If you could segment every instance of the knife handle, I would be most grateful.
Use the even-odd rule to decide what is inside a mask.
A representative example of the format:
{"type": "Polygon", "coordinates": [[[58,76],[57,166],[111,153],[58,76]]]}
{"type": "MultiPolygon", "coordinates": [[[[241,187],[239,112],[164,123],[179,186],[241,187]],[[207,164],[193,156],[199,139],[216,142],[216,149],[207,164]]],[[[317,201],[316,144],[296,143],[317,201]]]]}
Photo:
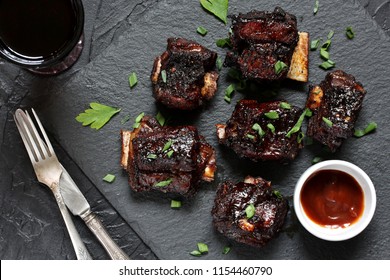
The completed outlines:
{"type": "Polygon", "coordinates": [[[99,219],[92,211],[89,211],[82,215],[81,217],[89,228],[94,234],[105,249],[109,255],[113,260],[128,260],[130,259],[123,251],[113,240],[109,235],[105,229],[103,225],[99,219]]]}

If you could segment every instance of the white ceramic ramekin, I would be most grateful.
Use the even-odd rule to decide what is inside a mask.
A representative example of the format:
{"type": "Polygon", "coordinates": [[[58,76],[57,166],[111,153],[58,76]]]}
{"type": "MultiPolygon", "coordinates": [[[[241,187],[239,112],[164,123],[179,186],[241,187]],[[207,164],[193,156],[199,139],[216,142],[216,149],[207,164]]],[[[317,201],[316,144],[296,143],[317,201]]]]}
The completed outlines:
{"type": "Polygon", "coordinates": [[[307,169],[301,176],[296,184],[294,194],[294,206],[295,212],[301,224],[312,234],[319,238],[330,241],[340,241],[349,239],[361,233],[369,224],[374,214],[376,206],[376,192],[373,183],[367,174],[359,167],[349,162],[340,160],[328,160],[316,164],[307,169]],[[320,170],[337,170],[345,172],[354,177],[362,188],[364,195],[364,208],[363,213],[359,220],[347,227],[334,229],[325,227],[317,224],[308,217],[303,209],[300,196],[302,188],[305,182],[311,175],[320,170]]]}

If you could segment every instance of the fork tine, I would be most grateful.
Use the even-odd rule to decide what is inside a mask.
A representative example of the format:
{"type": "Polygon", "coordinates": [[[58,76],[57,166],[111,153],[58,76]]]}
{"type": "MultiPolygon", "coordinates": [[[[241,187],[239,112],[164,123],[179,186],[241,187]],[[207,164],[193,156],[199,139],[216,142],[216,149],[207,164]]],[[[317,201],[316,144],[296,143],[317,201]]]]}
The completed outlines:
{"type": "MultiPolygon", "coordinates": [[[[46,158],[50,157],[50,153],[48,148],[46,144],[43,142],[37,129],[32,119],[27,111],[26,112],[26,116],[32,132],[32,136],[34,137],[34,141],[32,142],[35,142],[41,154],[43,159],[48,159],[46,158]]],[[[42,126],[40,126],[41,132],[42,130],[42,126]]]]}
{"type": "Polygon", "coordinates": [[[35,112],[35,111],[32,107],[32,112],[34,116],[42,134],[46,143],[50,156],[56,156],[56,155],[53,148],[51,143],[40,121],[40,120],[35,112]]]}
{"type": "Polygon", "coordinates": [[[20,122],[19,118],[21,118],[20,114],[24,112],[23,111],[19,109],[15,112],[14,118],[16,125],[21,136],[23,142],[31,161],[34,162],[38,162],[38,158],[33,149],[31,141],[28,140],[26,136],[26,132],[24,128],[20,122]]]}
{"type": "Polygon", "coordinates": [[[45,159],[45,156],[42,151],[40,147],[38,148],[37,144],[40,142],[36,140],[38,139],[31,133],[35,133],[34,132],[32,128],[34,126],[30,121],[25,113],[26,112],[20,112],[19,116],[21,117],[21,125],[26,133],[25,136],[31,144],[33,150],[37,157],[38,161],[41,159],[45,159]]]}

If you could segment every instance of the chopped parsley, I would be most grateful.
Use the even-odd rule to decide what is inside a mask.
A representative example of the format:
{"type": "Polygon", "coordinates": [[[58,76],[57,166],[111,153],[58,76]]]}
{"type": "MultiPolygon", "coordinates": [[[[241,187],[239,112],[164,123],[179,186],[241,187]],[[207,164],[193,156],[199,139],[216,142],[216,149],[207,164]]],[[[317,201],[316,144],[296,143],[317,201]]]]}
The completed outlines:
{"type": "Polygon", "coordinates": [[[353,39],[355,35],[353,30],[351,26],[350,26],[346,28],[346,35],[348,38],[349,39],[353,39]]]}
{"type": "Polygon", "coordinates": [[[110,183],[111,183],[115,180],[116,176],[111,174],[107,174],[103,179],[103,181],[110,183]]]}
{"type": "Polygon", "coordinates": [[[161,77],[164,83],[168,82],[167,81],[167,77],[166,70],[162,70],[161,73],[161,77]]]}
{"type": "Polygon", "coordinates": [[[168,179],[163,181],[157,182],[159,183],[154,184],[154,187],[165,187],[171,184],[173,180],[170,178],[168,179]]]}
{"type": "Polygon", "coordinates": [[[326,117],[322,117],[323,122],[329,127],[332,127],[333,126],[333,122],[327,118],[326,117]]]}
{"type": "Polygon", "coordinates": [[[197,29],[197,33],[198,33],[203,36],[205,36],[208,32],[208,30],[202,26],[199,26],[197,29]]]}
{"type": "Polygon", "coordinates": [[[354,136],[359,138],[375,130],[376,130],[377,126],[378,125],[374,122],[370,122],[363,130],[355,130],[354,135],[354,136]]]}
{"type": "Polygon", "coordinates": [[[249,204],[246,208],[245,211],[247,219],[249,219],[253,217],[255,213],[255,208],[253,204],[249,204]]]}
{"type": "Polygon", "coordinates": [[[264,114],[267,118],[272,119],[278,119],[279,117],[278,113],[275,111],[270,111],[268,112],[267,112],[264,114]]]}
{"type": "Polygon", "coordinates": [[[229,1],[227,0],[200,0],[200,3],[203,8],[211,13],[221,20],[226,24],[227,22],[228,7],[229,1]]]}
{"type": "Polygon", "coordinates": [[[76,118],[78,122],[82,123],[83,126],[88,126],[89,124],[91,128],[98,130],[104,126],[114,115],[118,113],[121,109],[115,108],[94,102],[93,102],[88,105],[90,105],[90,109],[86,109],[85,112],[79,114],[76,118]]]}
{"type": "Polygon", "coordinates": [[[133,88],[137,83],[138,82],[137,77],[135,72],[132,72],[129,76],[129,78],[128,76],[130,88],[133,88]]]}
{"type": "Polygon", "coordinates": [[[275,74],[278,75],[283,71],[287,69],[288,67],[283,61],[279,61],[279,59],[275,64],[274,66],[275,74]]]}

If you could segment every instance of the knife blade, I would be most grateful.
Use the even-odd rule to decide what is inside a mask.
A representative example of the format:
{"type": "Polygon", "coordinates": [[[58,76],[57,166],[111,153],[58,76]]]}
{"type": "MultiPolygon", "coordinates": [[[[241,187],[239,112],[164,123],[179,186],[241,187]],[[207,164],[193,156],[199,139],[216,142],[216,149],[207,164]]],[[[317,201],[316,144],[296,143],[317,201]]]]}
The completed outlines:
{"type": "Polygon", "coordinates": [[[105,229],[104,226],[96,215],[96,214],[92,212],[90,206],[88,202],[69,174],[63,166],[61,166],[63,171],[59,183],[60,191],[63,197],[64,201],[66,205],[72,213],[76,216],[80,216],[84,221],[88,227],[97,238],[111,258],[117,260],[125,260],[130,259],[117,244],[113,240],[105,229]]]}

